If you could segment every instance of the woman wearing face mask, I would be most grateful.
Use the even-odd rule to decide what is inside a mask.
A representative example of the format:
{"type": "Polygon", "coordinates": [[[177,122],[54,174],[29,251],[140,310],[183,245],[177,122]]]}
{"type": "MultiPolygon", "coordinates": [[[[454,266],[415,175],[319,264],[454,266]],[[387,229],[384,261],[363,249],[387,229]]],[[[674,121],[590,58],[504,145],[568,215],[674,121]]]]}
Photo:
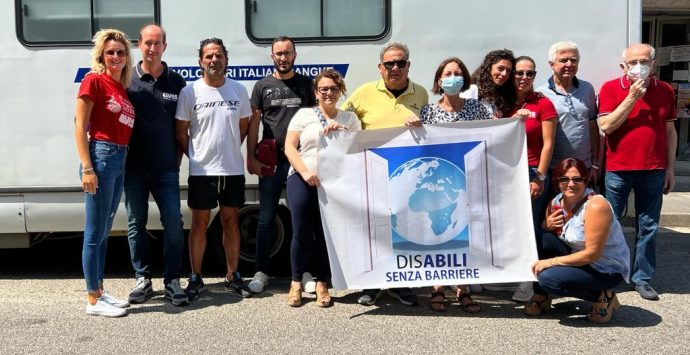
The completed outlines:
{"type": "Polygon", "coordinates": [[[328,257],[319,209],[317,190],[320,184],[317,167],[317,149],[319,136],[323,134],[332,134],[337,130],[358,130],[362,127],[357,116],[353,112],[339,110],[336,105],[346,89],[342,76],[334,70],[326,69],[317,75],[314,81],[314,92],[318,102],[318,106],[300,109],[291,120],[288,127],[285,146],[285,154],[291,165],[287,180],[287,194],[293,229],[293,236],[291,244],[291,256],[292,278],[287,302],[290,307],[301,307],[303,287],[301,282],[310,259],[314,258],[314,275],[316,279],[316,305],[320,307],[328,307],[332,305],[327,283],[331,275],[328,257]]]}
{"type": "MultiPolygon", "coordinates": [[[[532,203],[533,223],[536,232],[539,221],[544,212],[543,203],[543,194],[545,190],[545,184],[548,180],[547,172],[551,159],[558,115],[552,102],[542,94],[534,91],[533,84],[536,74],[536,65],[533,59],[527,56],[521,56],[516,59],[516,68],[514,78],[514,83],[516,91],[516,100],[514,109],[509,115],[524,118],[527,141],[527,154],[529,169],[529,186],[532,203]]],[[[520,285],[513,295],[513,300],[521,302],[528,302],[532,295],[532,282],[525,282],[520,285]]]]}
{"type": "Polygon", "coordinates": [[[462,97],[478,99],[490,110],[495,117],[508,117],[515,101],[515,88],[510,80],[515,67],[515,58],[512,51],[505,49],[491,51],[487,54],[482,62],[472,75],[472,81],[477,85],[472,85],[469,89],[461,94],[462,97]]]}
{"type": "MultiPolygon", "coordinates": [[[[441,99],[437,102],[426,105],[420,110],[420,119],[423,124],[432,124],[485,119],[490,119],[494,118],[489,110],[477,100],[472,98],[460,98],[459,93],[469,87],[471,82],[465,65],[459,58],[453,57],[441,62],[436,71],[432,90],[434,94],[441,95],[441,99]]],[[[471,313],[481,311],[479,305],[472,300],[465,284],[457,287],[456,297],[464,311],[471,313]]],[[[434,286],[431,298],[431,309],[441,312],[447,310],[447,303],[443,286],[434,286]]]]}

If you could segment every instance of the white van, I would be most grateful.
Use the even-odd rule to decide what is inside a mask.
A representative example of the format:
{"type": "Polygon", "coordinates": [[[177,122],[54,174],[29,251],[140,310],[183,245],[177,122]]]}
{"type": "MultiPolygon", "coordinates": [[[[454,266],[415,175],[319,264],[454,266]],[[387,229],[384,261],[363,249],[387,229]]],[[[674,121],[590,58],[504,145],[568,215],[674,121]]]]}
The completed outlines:
{"type": "MultiPolygon", "coordinates": [[[[222,37],[229,50],[228,76],[242,82],[250,93],[256,80],[271,73],[270,42],[276,35],[290,35],[297,43],[297,70],[312,77],[325,67],[332,67],[344,74],[350,92],[362,83],[380,78],[377,68],[379,50],[389,41],[405,42],[411,50],[410,78],[430,90],[436,65],[449,56],[459,56],[473,71],[489,50],[509,47],[516,55],[530,55],[537,61],[537,85],[546,80],[550,70],[547,63],[547,49],[558,40],[572,40],[580,45],[582,58],[579,74],[598,88],[603,82],[619,73],[620,52],[629,44],[641,41],[641,0],[582,0],[575,2],[548,0],[515,1],[511,0],[460,1],[454,0],[197,0],[193,2],[178,0],[13,0],[0,3],[0,76],[4,81],[0,91],[0,248],[28,247],[53,236],[82,235],[84,220],[83,194],[78,175],[79,165],[73,135],[73,119],[76,95],[80,81],[88,70],[90,39],[99,28],[120,28],[136,41],[139,27],[149,23],[160,23],[167,32],[168,47],[163,59],[190,82],[199,77],[197,52],[200,40],[210,37],[222,37]]],[[[247,205],[241,210],[242,260],[253,260],[258,197],[256,176],[247,176],[247,205]]],[[[289,248],[290,233],[288,209],[283,208],[278,218],[277,234],[271,255],[284,256],[289,248]]],[[[121,205],[111,234],[126,235],[125,207],[121,205]]],[[[149,228],[154,234],[161,231],[156,203],[151,202],[149,228]]],[[[179,178],[183,196],[186,200],[186,161],[179,178]]],[[[191,225],[186,202],[182,200],[185,226],[191,225]]],[[[211,238],[218,235],[219,227],[211,225],[211,238]]],[[[139,60],[139,50],[133,50],[135,60],[139,60]]]]}

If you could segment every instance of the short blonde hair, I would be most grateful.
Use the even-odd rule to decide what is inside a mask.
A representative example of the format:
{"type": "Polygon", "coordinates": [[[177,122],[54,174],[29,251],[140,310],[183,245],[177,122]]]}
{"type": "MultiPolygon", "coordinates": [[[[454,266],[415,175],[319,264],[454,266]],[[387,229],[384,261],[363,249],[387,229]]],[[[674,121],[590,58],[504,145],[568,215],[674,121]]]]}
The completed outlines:
{"type": "Polygon", "coordinates": [[[102,29],[94,35],[92,40],[94,46],[91,52],[91,61],[90,66],[93,71],[100,73],[104,73],[106,68],[105,67],[103,54],[106,43],[110,40],[114,40],[124,45],[127,55],[126,61],[120,79],[120,83],[126,88],[130,84],[133,65],[131,55],[131,43],[127,36],[124,32],[114,29],[102,29]]]}

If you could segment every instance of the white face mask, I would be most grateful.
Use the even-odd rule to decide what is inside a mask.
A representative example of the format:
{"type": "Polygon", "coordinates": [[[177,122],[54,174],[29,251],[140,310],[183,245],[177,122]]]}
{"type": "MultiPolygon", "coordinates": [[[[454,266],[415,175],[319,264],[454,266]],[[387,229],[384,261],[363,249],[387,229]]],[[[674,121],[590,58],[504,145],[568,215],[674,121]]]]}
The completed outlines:
{"type": "Polygon", "coordinates": [[[645,65],[641,64],[637,64],[628,68],[628,77],[631,82],[635,82],[639,79],[646,80],[650,73],[651,69],[649,65],[645,65]]]}

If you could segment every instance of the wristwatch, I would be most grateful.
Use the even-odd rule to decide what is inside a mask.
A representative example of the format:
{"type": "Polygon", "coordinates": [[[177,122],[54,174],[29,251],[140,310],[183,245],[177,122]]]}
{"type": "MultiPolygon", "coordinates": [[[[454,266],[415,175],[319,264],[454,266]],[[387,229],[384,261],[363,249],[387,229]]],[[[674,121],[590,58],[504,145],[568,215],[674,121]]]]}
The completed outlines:
{"type": "Polygon", "coordinates": [[[539,172],[537,172],[536,177],[539,181],[543,183],[546,179],[546,176],[539,172]]]}

